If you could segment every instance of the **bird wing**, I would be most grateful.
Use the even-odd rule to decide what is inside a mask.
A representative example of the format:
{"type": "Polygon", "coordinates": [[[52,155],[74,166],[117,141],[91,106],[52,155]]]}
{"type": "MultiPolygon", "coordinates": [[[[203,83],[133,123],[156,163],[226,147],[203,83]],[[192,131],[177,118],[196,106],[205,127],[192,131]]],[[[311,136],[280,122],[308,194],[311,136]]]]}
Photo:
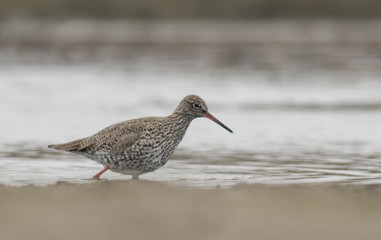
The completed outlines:
{"type": "Polygon", "coordinates": [[[116,155],[120,154],[127,148],[133,145],[141,136],[144,132],[148,124],[152,122],[153,118],[149,117],[150,118],[135,119],[126,121],[112,125],[89,137],[85,138],[62,144],[48,146],[51,148],[73,152],[77,152],[88,153],[93,154],[103,152],[116,155]]]}
{"type": "Polygon", "coordinates": [[[106,153],[110,154],[115,155],[121,154],[125,149],[133,145],[140,137],[142,132],[128,132],[130,131],[124,132],[113,131],[109,132],[107,131],[95,135],[91,137],[89,146],[82,150],[88,153],[106,153]]]}

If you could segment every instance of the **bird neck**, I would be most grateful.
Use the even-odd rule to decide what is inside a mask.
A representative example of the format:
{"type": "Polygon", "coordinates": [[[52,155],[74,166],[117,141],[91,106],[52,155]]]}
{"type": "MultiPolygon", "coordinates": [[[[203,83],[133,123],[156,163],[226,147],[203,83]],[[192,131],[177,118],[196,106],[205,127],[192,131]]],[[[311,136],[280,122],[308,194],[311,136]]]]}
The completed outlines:
{"type": "Polygon", "coordinates": [[[184,129],[186,132],[186,130],[194,118],[194,117],[188,114],[186,114],[180,111],[176,111],[176,109],[172,114],[167,117],[173,121],[170,122],[174,123],[175,127],[179,129],[184,129]]]}
{"type": "Polygon", "coordinates": [[[169,136],[169,141],[171,141],[174,143],[173,147],[173,151],[181,141],[183,138],[192,120],[175,113],[172,114],[166,117],[167,121],[164,121],[167,123],[163,126],[162,126],[164,131],[168,131],[172,133],[172,134],[167,135],[169,136]]]}
{"type": "Polygon", "coordinates": [[[189,122],[188,125],[195,117],[193,115],[183,111],[182,110],[181,108],[177,108],[171,115],[168,116],[171,118],[177,119],[178,121],[183,120],[189,122]]]}

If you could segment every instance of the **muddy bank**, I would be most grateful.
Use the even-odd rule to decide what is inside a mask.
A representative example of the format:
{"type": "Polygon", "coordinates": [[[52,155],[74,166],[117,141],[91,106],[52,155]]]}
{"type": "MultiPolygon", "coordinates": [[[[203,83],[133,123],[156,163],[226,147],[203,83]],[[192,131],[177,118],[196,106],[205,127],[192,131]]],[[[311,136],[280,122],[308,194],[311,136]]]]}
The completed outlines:
{"type": "MultiPolygon", "coordinates": [[[[73,20],[44,22],[35,20],[25,21],[5,21],[0,24],[0,62],[8,63],[21,62],[30,64],[59,62],[79,64],[86,62],[95,62],[99,64],[118,64],[123,63],[127,66],[138,66],[146,63],[147,59],[163,67],[168,64],[177,68],[181,67],[187,69],[191,67],[198,71],[206,66],[221,69],[239,69],[249,71],[254,69],[258,71],[270,70],[275,71],[295,69],[357,71],[378,71],[380,64],[378,60],[381,50],[381,35],[379,31],[381,23],[379,20],[360,21],[250,21],[243,22],[209,21],[159,21],[155,22],[129,21],[78,21],[73,20]]],[[[276,74],[270,78],[277,78],[276,74]]]]}
{"type": "Polygon", "coordinates": [[[227,189],[203,189],[170,187],[156,183],[141,181],[137,182],[127,181],[103,181],[98,183],[80,185],[63,183],[46,187],[0,187],[0,231],[3,239],[154,239],[307,239],[378,239],[381,233],[379,226],[381,219],[381,208],[379,204],[381,197],[379,186],[369,186],[365,188],[353,189],[322,186],[300,187],[295,186],[271,187],[260,185],[240,185],[227,189]]]}

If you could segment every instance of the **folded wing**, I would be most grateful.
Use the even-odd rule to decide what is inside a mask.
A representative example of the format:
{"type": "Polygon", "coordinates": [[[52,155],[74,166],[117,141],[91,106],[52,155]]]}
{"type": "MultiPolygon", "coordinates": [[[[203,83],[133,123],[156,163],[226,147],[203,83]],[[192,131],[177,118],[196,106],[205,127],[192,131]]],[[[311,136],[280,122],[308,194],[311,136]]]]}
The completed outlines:
{"type": "Polygon", "coordinates": [[[89,137],[85,138],[62,144],[52,145],[47,146],[50,148],[72,152],[92,154],[103,153],[113,154],[117,155],[122,153],[125,149],[133,145],[141,136],[144,132],[147,125],[151,122],[152,118],[145,118],[143,119],[136,119],[123,122],[112,125],[89,137]]]}

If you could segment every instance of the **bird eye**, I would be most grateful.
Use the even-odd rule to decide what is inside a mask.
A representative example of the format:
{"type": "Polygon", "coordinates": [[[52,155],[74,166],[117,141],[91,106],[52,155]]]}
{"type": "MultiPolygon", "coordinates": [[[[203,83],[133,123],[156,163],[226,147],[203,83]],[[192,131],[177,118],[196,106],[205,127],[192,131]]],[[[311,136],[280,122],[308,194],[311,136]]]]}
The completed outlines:
{"type": "Polygon", "coordinates": [[[192,108],[199,109],[200,107],[200,105],[196,103],[195,103],[191,105],[194,107],[192,108]]]}

